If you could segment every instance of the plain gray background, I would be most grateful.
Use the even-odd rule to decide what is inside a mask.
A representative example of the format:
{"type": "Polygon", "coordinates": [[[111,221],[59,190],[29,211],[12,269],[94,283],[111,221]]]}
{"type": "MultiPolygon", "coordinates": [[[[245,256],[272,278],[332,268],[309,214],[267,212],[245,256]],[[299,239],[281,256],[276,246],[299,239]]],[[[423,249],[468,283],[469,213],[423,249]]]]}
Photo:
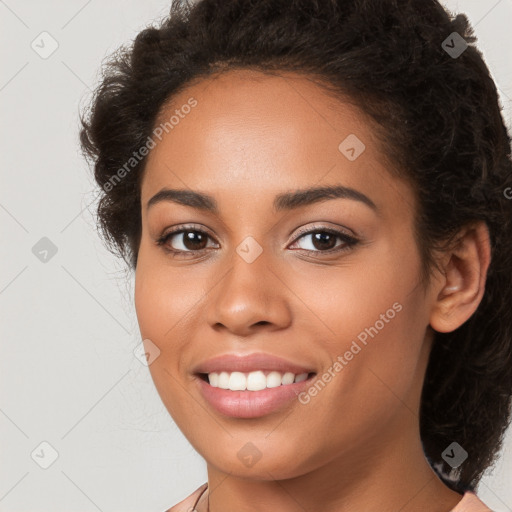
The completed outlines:
{"type": "MultiPolygon", "coordinates": [[[[177,428],[160,401],[146,366],[140,363],[133,352],[141,343],[132,300],[133,280],[125,276],[123,264],[107,252],[95,231],[92,203],[97,192],[77,146],[79,108],[86,103],[98,79],[101,60],[121,44],[130,42],[138,31],[168,13],[169,0],[70,0],[66,1],[0,0],[0,45],[2,72],[0,76],[1,162],[0,218],[1,234],[0,304],[2,312],[2,356],[0,360],[0,512],[162,511],[185,497],[206,480],[205,464],[177,428]],[[53,449],[59,456],[46,470],[40,466],[51,462],[53,449]],[[35,253],[42,248],[48,251],[43,262],[35,253]]],[[[466,12],[476,31],[478,42],[500,90],[505,119],[512,127],[512,0],[448,0],[444,4],[454,12],[466,12]]],[[[483,480],[477,492],[494,511],[512,511],[512,435],[510,430],[497,466],[483,480]]]]}

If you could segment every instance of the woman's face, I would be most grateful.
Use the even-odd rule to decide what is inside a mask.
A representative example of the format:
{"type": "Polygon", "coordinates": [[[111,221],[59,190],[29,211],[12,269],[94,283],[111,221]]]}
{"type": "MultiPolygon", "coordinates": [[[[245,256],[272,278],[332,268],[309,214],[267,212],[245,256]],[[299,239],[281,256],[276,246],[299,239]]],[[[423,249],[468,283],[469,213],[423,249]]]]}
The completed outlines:
{"type": "Polygon", "coordinates": [[[213,80],[203,80],[181,92],[163,116],[168,126],[156,132],[141,187],[142,235],[136,271],[135,302],[141,333],[150,355],[152,377],[163,402],[181,430],[207,462],[224,472],[260,479],[298,477],[343,456],[355,469],[397,445],[395,441],[417,438],[418,406],[431,340],[426,336],[433,294],[420,285],[420,259],[413,233],[414,196],[409,186],[390,175],[365,117],[353,106],[334,100],[305,78],[289,73],[277,78],[250,71],[230,71],[213,80]],[[249,376],[250,386],[276,386],[284,373],[309,373],[305,381],[255,391],[227,390],[209,385],[197,372],[213,368],[229,372],[219,382],[242,387],[245,380],[228,374],[236,369],[249,376]],[[209,359],[224,355],[245,356],[254,354],[270,356],[240,367],[233,361],[221,360],[219,368],[204,366],[209,359]],[[294,194],[318,187],[340,187],[337,194],[294,194]],[[185,191],[186,195],[161,194],[148,208],[148,201],[164,189],[185,191]],[[171,230],[181,231],[159,245],[157,241],[171,230]],[[209,201],[198,200],[196,194],[209,195],[209,201]],[[281,367],[275,358],[286,361],[281,367]]]}

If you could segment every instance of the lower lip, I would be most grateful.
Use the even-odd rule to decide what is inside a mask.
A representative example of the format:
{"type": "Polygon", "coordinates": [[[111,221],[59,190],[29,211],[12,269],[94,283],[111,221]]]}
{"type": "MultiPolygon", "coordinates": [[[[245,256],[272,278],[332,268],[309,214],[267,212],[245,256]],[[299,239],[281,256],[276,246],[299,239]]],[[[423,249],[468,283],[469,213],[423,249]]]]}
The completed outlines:
{"type": "Polygon", "coordinates": [[[298,394],[311,384],[315,374],[303,381],[287,385],[283,385],[273,388],[267,388],[257,391],[234,391],[213,387],[199,376],[197,378],[202,395],[211,406],[217,411],[229,417],[242,418],[254,418],[264,416],[276,411],[296,399],[298,394]]]}

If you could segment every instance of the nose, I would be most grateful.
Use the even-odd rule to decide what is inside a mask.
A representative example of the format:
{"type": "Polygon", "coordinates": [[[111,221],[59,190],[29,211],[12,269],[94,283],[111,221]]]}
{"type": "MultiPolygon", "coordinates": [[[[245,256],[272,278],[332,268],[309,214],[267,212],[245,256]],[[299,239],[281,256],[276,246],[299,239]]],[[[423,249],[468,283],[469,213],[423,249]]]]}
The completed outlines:
{"type": "Polygon", "coordinates": [[[217,331],[224,330],[237,336],[246,337],[253,333],[263,330],[272,331],[289,327],[291,320],[290,300],[291,292],[283,282],[283,276],[278,277],[279,268],[271,268],[263,252],[255,261],[249,263],[236,254],[232,261],[231,265],[209,295],[209,304],[207,310],[207,320],[210,326],[217,331]]]}

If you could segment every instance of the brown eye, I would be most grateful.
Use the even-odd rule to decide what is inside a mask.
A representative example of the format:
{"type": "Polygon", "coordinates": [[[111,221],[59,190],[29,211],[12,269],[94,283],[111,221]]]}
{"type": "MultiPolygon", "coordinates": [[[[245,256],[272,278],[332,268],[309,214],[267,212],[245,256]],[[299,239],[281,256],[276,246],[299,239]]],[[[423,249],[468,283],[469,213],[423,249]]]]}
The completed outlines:
{"type": "Polygon", "coordinates": [[[188,229],[183,229],[181,230],[172,232],[165,235],[159,240],[159,244],[170,246],[170,250],[178,252],[182,251],[184,252],[204,250],[207,246],[209,235],[203,231],[188,229]]]}
{"type": "Polygon", "coordinates": [[[318,228],[301,234],[295,243],[302,239],[306,240],[309,238],[311,242],[308,247],[301,247],[301,249],[311,253],[324,252],[335,252],[347,250],[351,247],[358,243],[357,239],[342,232],[330,229],[320,229],[318,228]],[[337,239],[341,240],[341,244],[336,245],[337,239]]]}
{"type": "Polygon", "coordinates": [[[322,232],[317,232],[312,237],[313,246],[320,250],[328,250],[334,248],[336,244],[336,236],[330,233],[322,232]]]}
{"type": "Polygon", "coordinates": [[[207,240],[208,236],[198,231],[184,231],[177,234],[183,234],[182,243],[188,250],[200,250],[206,247],[207,240]]]}
{"type": "MultiPolygon", "coordinates": [[[[162,246],[165,251],[172,253],[177,257],[181,256],[187,257],[208,249],[208,239],[212,240],[211,235],[200,229],[194,227],[178,226],[177,228],[160,236],[157,241],[157,245],[162,246]]],[[[300,234],[295,243],[303,239],[305,240],[309,238],[311,242],[308,247],[298,247],[303,251],[310,253],[328,254],[335,253],[339,253],[350,250],[351,247],[357,244],[359,240],[343,232],[328,228],[316,228],[300,234]],[[341,243],[337,244],[340,239],[341,243]]]]}

